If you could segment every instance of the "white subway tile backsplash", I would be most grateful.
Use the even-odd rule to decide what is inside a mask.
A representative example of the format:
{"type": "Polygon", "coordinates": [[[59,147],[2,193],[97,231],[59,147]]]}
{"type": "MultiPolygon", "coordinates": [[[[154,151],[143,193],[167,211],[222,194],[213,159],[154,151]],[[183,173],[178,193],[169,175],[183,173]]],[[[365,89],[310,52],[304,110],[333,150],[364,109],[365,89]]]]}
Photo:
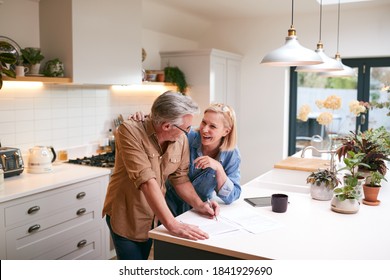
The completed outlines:
{"type": "Polygon", "coordinates": [[[143,111],[149,113],[151,105],[156,97],[166,90],[161,90],[161,92],[132,90],[116,92],[108,88],[96,87],[44,85],[44,87],[30,88],[2,88],[0,96],[0,140],[3,146],[18,147],[24,152],[36,145],[44,145],[62,148],[96,144],[102,137],[106,137],[109,129],[114,127],[113,120],[121,113],[126,120],[128,115],[136,111],[143,111]]]}
{"type": "Polygon", "coordinates": [[[53,109],[58,108],[66,108],[67,106],[67,99],[66,97],[60,98],[56,97],[51,99],[51,106],[53,109]]]}
{"type": "Polygon", "coordinates": [[[56,119],[52,119],[51,122],[51,127],[53,128],[57,128],[66,130],[68,127],[68,119],[66,118],[58,118],[56,119]]]}
{"type": "Polygon", "coordinates": [[[39,131],[48,130],[52,129],[52,121],[49,119],[42,119],[40,120],[35,120],[34,122],[34,126],[33,126],[35,131],[39,131]]]}
{"type": "Polygon", "coordinates": [[[67,118],[68,114],[67,108],[66,107],[64,108],[52,108],[51,113],[53,119],[62,118],[67,118]]]}
{"type": "Polygon", "coordinates": [[[5,134],[14,134],[15,132],[15,123],[13,122],[0,122],[0,137],[5,134]]]}
{"type": "Polygon", "coordinates": [[[51,107],[51,99],[47,97],[45,97],[41,96],[43,97],[38,97],[34,98],[34,109],[37,110],[42,109],[46,109],[51,107]]]}
{"type": "Polygon", "coordinates": [[[0,113],[0,123],[3,122],[14,122],[15,120],[15,112],[14,110],[10,111],[12,110],[1,110],[0,113]]]}
{"type": "Polygon", "coordinates": [[[14,109],[15,110],[33,110],[34,108],[34,99],[32,98],[20,98],[15,102],[14,109]]]}
{"type": "Polygon", "coordinates": [[[34,131],[35,127],[34,122],[36,122],[32,119],[29,120],[14,122],[14,126],[15,132],[29,132],[34,131]]]}
{"type": "Polygon", "coordinates": [[[50,107],[49,108],[41,109],[34,110],[34,113],[33,118],[37,120],[50,119],[52,118],[52,111],[50,107]]]}
{"type": "Polygon", "coordinates": [[[21,121],[30,120],[34,118],[34,110],[32,109],[27,109],[25,110],[15,110],[15,120],[16,122],[21,121]]]}
{"type": "Polygon", "coordinates": [[[71,107],[66,108],[68,109],[68,115],[69,119],[71,117],[81,117],[82,115],[82,111],[83,113],[82,107],[77,108],[71,107]]]}
{"type": "Polygon", "coordinates": [[[15,104],[15,99],[11,97],[10,98],[6,97],[5,98],[1,98],[0,101],[1,99],[0,106],[0,111],[7,110],[13,110],[15,109],[14,102],[15,104]]]}

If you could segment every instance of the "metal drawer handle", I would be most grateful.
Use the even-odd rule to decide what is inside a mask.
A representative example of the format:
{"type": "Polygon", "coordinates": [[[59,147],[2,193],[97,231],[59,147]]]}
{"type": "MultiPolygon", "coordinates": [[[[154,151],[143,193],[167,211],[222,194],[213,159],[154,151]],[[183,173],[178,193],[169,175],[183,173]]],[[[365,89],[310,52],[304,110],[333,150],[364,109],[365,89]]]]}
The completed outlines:
{"type": "Polygon", "coordinates": [[[76,197],[77,199],[81,199],[85,197],[86,195],[86,193],[85,192],[81,192],[79,193],[78,193],[76,197]]]}
{"type": "Polygon", "coordinates": [[[78,248],[82,248],[83,247],[87,244],[87,240],[84,239],[84,240],[79,241],[77,245],[78,248]]]}
{"type": "Polygon", "coordinates": [[[86,209],[84,208],[79,209],[76,213],[78,215],[84,215],[82,214],[86,213],[86,209]]]}
{"type": "Polygon", "coordinates": [[[38,224],[36,224],[32,226],[28,229],[29,234],[30,233],[32,233],[39,230],[41,226],[38,224]]]}
{"type": "Polygon", "coordinates": [[[40,208],[39,206],[34,206],[30,208],[29,208],[27,212],[29,214],[33,214],[41,209],[40,208]]]}

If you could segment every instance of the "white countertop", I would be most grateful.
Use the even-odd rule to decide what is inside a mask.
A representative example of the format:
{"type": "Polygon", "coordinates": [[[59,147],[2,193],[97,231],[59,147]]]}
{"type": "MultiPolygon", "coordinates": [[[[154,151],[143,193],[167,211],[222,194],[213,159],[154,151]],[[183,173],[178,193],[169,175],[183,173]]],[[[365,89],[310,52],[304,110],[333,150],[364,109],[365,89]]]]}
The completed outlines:
{"type": "Polygon", "coordinates": [[[28,173],[26,168],[20,175],[5,178],[4,189],[0,191],[0,203],[14,199],[41,192],[86,180],[110,174],[111,170],[107,168],[91,167],[74,164],[62,163],[55,163],[53,166],[53,171],[49,173],[35,174],[28,173]]]}
{"type": "MultiPolygon", "coordinates": [[[[374,260],[385,259],[390,260],[390,220],[387,215],[390,211],[390,185],[387,181],[383,183],[378,198],[382,203],[378,206],[369,206],[361,204],[359,212],[355,214],[340,214],[330,210],[330,201],[318,201],[311,198],[309,191],[309,186],[304,186],[305,182],[300,186],[294,181],[293,174],[298,171],[300,179],[306,177],[308,173],[300,171],[280,170],[273,169],[242,186],[242,194],[239,200],[230,205],[221,205],[221,214],[226,209],[239,211],[246,207],[255,210],[260,214],[273,219],[282,224],[280,228],[254,234],[243,230],[212,236],[207,240],[201,241],[191,241],[169,235],[163,225],[150,232],[150,236],[155,239],[195,248],[245,259],[315,260],[347,260],[370,259],[374,260]],[[246,197],[261,196],[268,196],[279,191],[289,195],[289,205],[286,213],[275,213],[271,211],[271,207],[252,207],[242,199],[246,197]],[[272,183],[271,178],[283,178],[277,183],[272,183]]],[[[184,222],[189,221],[194,213],[188,212],[181,215],[178,219],[184,222]]]]}

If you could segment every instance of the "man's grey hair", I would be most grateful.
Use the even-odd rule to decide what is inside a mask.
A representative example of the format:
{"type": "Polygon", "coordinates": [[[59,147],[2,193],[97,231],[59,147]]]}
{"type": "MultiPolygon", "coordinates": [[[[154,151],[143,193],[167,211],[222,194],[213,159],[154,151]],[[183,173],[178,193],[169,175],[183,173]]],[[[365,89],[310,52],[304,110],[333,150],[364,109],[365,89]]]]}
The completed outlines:
{"type": "Polygon", "coordinates": [[[178,125],[179,126],[183,124],[183,117],[189,114],[193,115],[199,113],[199,108],[197,104],[188,96],[186,96],[179,92],[167,91],[158,97],[154,102],[151,109],[151,118],[155,124],[160,124],[164,122],[168,122],[174,125],[178,125]]]}

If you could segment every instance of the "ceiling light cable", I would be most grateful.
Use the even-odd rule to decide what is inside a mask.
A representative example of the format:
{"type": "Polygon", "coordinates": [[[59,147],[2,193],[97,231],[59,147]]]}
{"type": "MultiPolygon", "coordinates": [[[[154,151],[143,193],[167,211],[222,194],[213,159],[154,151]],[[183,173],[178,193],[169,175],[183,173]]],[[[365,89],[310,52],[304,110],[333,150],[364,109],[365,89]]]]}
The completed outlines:
{"type": "Polygon", "coordinates": [[[285,44],[281,47],[269,53],[262,59],[261,64],[273,66],[288,66],[311,65],[323,63],[322,58],[315,52],[300,45],[297,39],[296,35],[296,31],[294,27],[294,0],[292,0],[292,6],[291,25],[288,31],[288,36],[284,39],[286,39],[285,44]]]}
{"type": "Polygon", "coordinates": [[[341,62],[326,55],[323,48],[322,37],[322,0],[321,0],[320,5],[320,13],[319,34],[319,40],[317,44],[317,47],[315,51],[322,59],[324,63],[315,65],[298,66],[295,71],[300,72],[318,72],[335,71],[339,71],[343,70],[343,66],[342,66],[341,62]]]}

